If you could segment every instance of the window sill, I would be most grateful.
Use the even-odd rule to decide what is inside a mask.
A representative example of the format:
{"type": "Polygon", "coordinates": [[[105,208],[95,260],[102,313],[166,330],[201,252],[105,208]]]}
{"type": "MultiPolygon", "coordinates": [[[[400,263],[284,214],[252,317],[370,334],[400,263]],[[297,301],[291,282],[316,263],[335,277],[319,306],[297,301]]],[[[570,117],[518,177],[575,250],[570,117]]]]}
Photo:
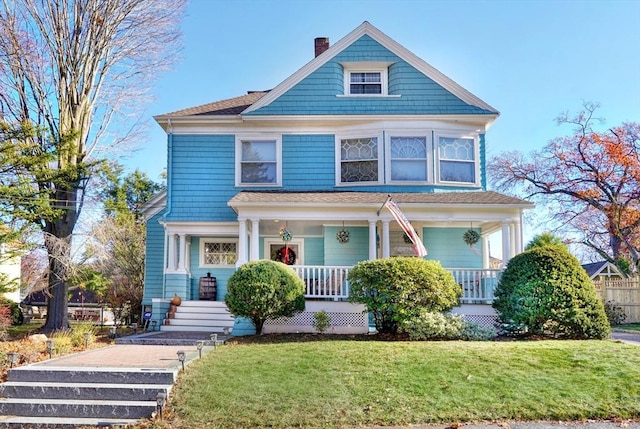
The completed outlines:
{"type": "Polygon", "coordinates": [[[398,95],[376,94],[337,94],[336,97],[339,98],[401,98],[402,96],[403,95],[398,95]]]}

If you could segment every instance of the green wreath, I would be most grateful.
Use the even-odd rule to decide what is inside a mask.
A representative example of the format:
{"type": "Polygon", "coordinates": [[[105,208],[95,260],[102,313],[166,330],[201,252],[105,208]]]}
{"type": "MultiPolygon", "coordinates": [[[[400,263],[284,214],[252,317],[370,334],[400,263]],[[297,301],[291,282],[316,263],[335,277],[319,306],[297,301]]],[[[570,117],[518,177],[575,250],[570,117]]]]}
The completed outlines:
{"type": "Polygon", "coordinates": [[[284,263],[287,265],[293,265],[297,258],[295,251],[291,248],[287,248],[284,246],[275,251],[275,254],[272,259],[276,261],[284,263]],[[285,257],[286,254],[286,259],[285,257]]]}

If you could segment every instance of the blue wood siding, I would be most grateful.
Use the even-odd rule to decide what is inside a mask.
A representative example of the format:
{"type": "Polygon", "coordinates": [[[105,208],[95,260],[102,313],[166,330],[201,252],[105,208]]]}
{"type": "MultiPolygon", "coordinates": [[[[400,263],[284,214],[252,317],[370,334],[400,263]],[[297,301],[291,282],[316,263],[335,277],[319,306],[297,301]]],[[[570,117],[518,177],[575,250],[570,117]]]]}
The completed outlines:
{"type": "Polygon", "coordinates": [[[163,212],[157,214],[147,221],[146,226],[146,240],[145,263],[145,282],[143,294],[143,304],[150,305],[153,298],[163,298],[163,270],[164,248],[164,230],[158,221],[162,218],[163,212]]]}
{"type": "Polygon", "coordinates": [[[326,227],[324,241],[325,261],[325,265],[347,266],[351,266],[361,261],[368,259],[368,252],[369,244],[368,235],[369,231],[368,227],[349,227],[350,239],[348,243],[339,243],[336,239],[336,233],[343,227],[326,227]]]}
{"type": "Polygon", "coordinates": [[[284,135],[282,138],[283,188],[287,190],[323,190],[335,188],[335,135],[284,135]]]}
{"type": "Polygon", "coordinates": [[[344,115],[361,114],[373,115],[380,114],[493,114],[493,113],[464,102],[391,52],[367,35],[366,34],[270,104],[252,112],[247,115],[329,115],[340,114],[344,115]],[[336,97],[344,94],[344,72],[340,62],[360,62],[358,61],[381,62],[391,62],[388,73],[389,95],[398,95],[401,97],[336,97]]]}
{"type": "MultiPolygon", "coordinates": [[[[444,268],[482,268],[482,250],[480,242],[474,245],[475,252],[465,244],[462,237],[464,233],[468,228],[423,228],[423,241],[428,250],[428,254],[426,259],[439,261],[444,268]]],[[[481,230],[473,228],[480,234],[481,230]]]]}
{"type": "Polygon", "coordinates": [[[171,197],[170,202],[171,206],[167,220],[197,221],[233,221],[238,219],[227,203],[238,191],[235,187],[235,135],[174,135],[172,141],[172,151],[169,184],[171,197]]]}
{"type": "Polygon", "coordinates": [[[305,265],[324,265],[324,237],[310,237],[304,239],[304,257],[305,265]]]}

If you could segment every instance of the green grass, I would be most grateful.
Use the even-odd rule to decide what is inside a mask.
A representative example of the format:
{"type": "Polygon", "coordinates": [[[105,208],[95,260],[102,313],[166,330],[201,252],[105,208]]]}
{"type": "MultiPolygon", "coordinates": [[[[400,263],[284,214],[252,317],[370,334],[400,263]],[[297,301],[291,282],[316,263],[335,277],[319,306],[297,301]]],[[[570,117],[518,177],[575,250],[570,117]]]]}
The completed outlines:
{"type": "Polygon", "coordinates": [[[613,326],[614,330],[616,329],[627,330],[636,331],[640,332],[640,323],[629,323],[631,324],[626,324],[613,326]]]}
{"type": "Polygon", "coordinates": [[[592,418],[640,418],[640,354],[637,347],[606,341],[468,342],[396,342],[332,340],[323,341],[234,344],[221,347],[193,363],[181,377],[173,393],[172,404],[176,418],[171,428],[305,428],[388,425],[506,419],[537,420],[541,419],[568,420],[592,418]]]}

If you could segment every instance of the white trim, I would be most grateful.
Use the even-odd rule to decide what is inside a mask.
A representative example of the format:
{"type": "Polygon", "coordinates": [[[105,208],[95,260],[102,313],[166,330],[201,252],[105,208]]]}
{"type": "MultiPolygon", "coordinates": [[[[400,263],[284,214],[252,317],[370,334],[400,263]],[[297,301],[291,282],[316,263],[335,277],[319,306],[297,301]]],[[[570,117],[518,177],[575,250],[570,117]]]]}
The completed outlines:
{"type": "MultiPolygon", "coordinates": [[[[451,186],[468,186],[475,187],[480,186],[480,164],[479,139],[477,134],[461,134],[453,133],[445,130],[439,131],[434,131],[433,144],[433,149],[435,166],[434,175],[434,183],[437,184],[451,186]],[[473,148],[474,158],[473,162],[474,166],[474,182],[468,182],[446,181],[440,179],[440,164],[441,160],[440,156],[439,143],[440,138],[470,139],[473,140],[473,148]]],[[[462,160],[460,162],[472,163],[467,160],[462,160]]]]}
{"type": "Polygon", "coordinates": [[[236,244],[236,262],[238,261],[239,257],[238,253],[239,241],[237,238],[224,238],[200,238],[199,243],[199,268],[235,268],[235,262],[232,264],[205,264],[204,259],[204,250],[205,244],[210,243],[221,243],[236,244]]]}
{"type": "Polygon", "coordinates": [[[226,236],[237,237],[238,233],[238,222],[172,222],[160,221],[159,223],[163,226],[167,234],[181,234],[181,233],[192,236],[210,237],[221,236],[226,236]]]}
{"type": "Polygon", "coordinates": [[[270,188],[282,186],[282,138],[281,134],[235,134],[235,187],[268,187],[270,188]],[[275,142],[276,156],[276,183],[245,183],[241,181],[242,149],[242,142],[251,142],[253,141],[270,142],[275,142]]]}
{"type": "MultiPolygon", "coordinates": [[[[263,259],[271,259],[271,245],[278,245],[283,246],[287,243],[284,243],[281,238],[271,238],[265,237],[263,247],[263,259]]],[[[304,265],[304,238],[298,238],[294,237],[289,243],[290,244],[298,246],[298,251],[296,257],[295,265],[304,265]]]]}
{"type": "Polygon", "coordinates": [[[141,207],[140,211],[143,216],[145,221],[147,221],[160,212],[165,209],[166,205],[166,201],[167,193],[166,189],[153,196],[151,199],[150,199],[141,207]]]}
{"type": "Polygon", "coordinates": [[[361,37],[366,34],[396,55],[466,103],[497,114],[499,113],[496,109],[487,104],[433,67],[394,40],[390,38],[368,22],[366,21],[351,32],[334,44],[321,55],[316,57],[278,85],[267,94],[245,110],[243,114],[257,110],[268,105],[323,65],[330,61],[337,55],[361,37]]]}
{"type": "Polygon", "coordinates": [[[353,133],[335,134],[335,178],[336,186],[366,186],[383,184],[384,180],[384,166],[383,157],[384,153],[383,149],[384,145],[384,140],[382,131],[378,130],[371,130],[371,132],[364,131],[357,133],[353,133]],[[342,167],[341,146],[342,140],[353,139],[366,139],[375,138],[377,139],[377,157],[378,181],[361,182],[341,182],[341,168],[342,167]]]}

